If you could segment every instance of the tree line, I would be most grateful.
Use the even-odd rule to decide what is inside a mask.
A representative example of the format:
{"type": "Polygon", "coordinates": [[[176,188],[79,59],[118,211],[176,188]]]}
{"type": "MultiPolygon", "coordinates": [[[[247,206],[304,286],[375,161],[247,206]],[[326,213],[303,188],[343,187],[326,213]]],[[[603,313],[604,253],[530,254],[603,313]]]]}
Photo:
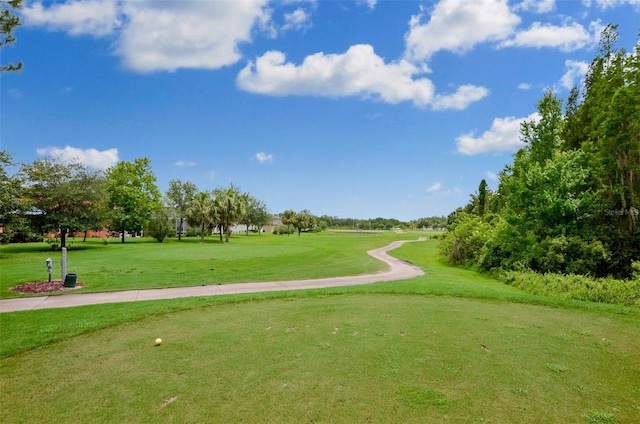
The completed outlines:
{"type": "Polygon", "coordinates": [[[272,219],[265,202],[243,192],[233,184],[210,191],[199,191],[193,183],[172,179],[164,196],[159,192],[148,158],[139,158],[132,162],[122,161],[103,172],[91,169],[77,162],[68,163],[52,158],[42,158],[31,163],[19,165],[19,171],[10,176],[8,169],[16,165],[7,151],[0,151],[0,225],[3,229],[0,240],[4,242],[31,241],[36,234],[55,233],[60,235],[60,246],[65,248],[67,235],[73,232],[97,231],[106,228],[120,234],[123,244],[126,232],[133,233],[146,229],[148,234],[160,241],[177,233],[180,240],[185,223],[201,228],[201,236],[217,228],[222,239],[224,234],[228,243],[231,226],[244,223],[248,231],[252,226],[259,230],[272,219]]]}
{"type": "Polygon", "coordinates": [[[526,145],[515,154],[513,162],[500,173],[498,190],[490,191],[484,179],[467,205],[458,209],[448,217],[448,232],[440,248],[452,263],[475,266],[482,269],[531,270],[542,273],[581,274],[597,277],[610,275],[625,278],[632,276],[634,264],[640,257],[640,228],[638,224],[638,211],[640,207],[640,41],[631,52],[616,48],[618,26],[610,25],[603,31],[598,54],[592,61],[581,87],[574,87],[565,104],[549,90],[536,105],[541,118],[521,124],[521,139],[526,145]]]}
{"type": "MultiPolygon", "coordinates": [[[[73,233],[95,231],[106,229],[119,235],[124,244],[126,234],[142,231],[160,241],[167,237],[177,236],[180,241],[184,233],[186,225],[197,230],[203,242],[205,236],[217,230],[221,241],[229,242],[231,229],[236,224],[244,225],[247,233],[252,229],[260,233],[263,227],[273,221],[273,216],[269,211],[266,203],[232,184],[209,191],[201,191],[191,181],[171,180],[165,193],[161,193],[156,184],[156,178],[147,157],[136,159],[132,162],[122,161],[103,172],[89,168],[77,162],[67,162],[54,158],[42,158],[26,164],[15,164],[7,151],[0,151],[0,226],[3,230],[0,242],[17,242],[34,241],[49,233],[60,234],[60,247],[66,247],[66,236],[73,233]],[[9,175],[9,169],[17,166],[19,170],[14,175],[9,175]]],[[[289,209],[279,214],[282,224],[275,232],[281,234],[291,234],[294,230],[298,233],[335,228],[361,230],[443,228],[446,222],[446,217],[432,217],[406,222],[391,218],[379,218],[364,220],[313,215],[308,209],[297,212],[289,209]]]]}

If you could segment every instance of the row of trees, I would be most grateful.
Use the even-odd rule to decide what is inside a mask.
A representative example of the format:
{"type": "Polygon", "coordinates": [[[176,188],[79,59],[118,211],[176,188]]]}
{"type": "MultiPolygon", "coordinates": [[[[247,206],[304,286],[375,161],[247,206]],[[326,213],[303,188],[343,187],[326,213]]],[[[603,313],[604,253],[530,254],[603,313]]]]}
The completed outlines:
{"type": "Polygon", "coordinates": [[[573,89],[563,110],[561,101],[551,92],[546,93],[537,106],[541,119],[524,123],[521,128],[521,139],[527,144],[514,156],[514,162],[502,171],[497,192],[491,192],[483,180],[469,203],[449,216],[449,232],[443,242],[442,249],[452,263],[472,265],[485,269],[529,269],[540,272],[573,273],[596,276],[613,275],[628,278],[632,272],[632,263],[640,258],[640,228],[638,224],[638,211],[640,204],[640,42],[631,53],[616,47],[617,27],[609,25],[602,34],[599,54],[592,62],[582,87],[573,89]]]}
{"type": "Polygon", "coordinates": [[[123,244],[126,232],[138,232],[146,228],[151,235],[159,240],[176,233],[181,237],[185,221],[194,226],[200,226],[202,235],[206,230],[219,229],[221,238],[224,231],[228,243],[231,226],[241,224],[259,229],[271,220],[266,204],[247,193],[243,193],[234,185],[216,189],[211,192],[199,191],[193,183],[172,180],[164,196],[160,193],[148,159],[140,158],[132,162],[122,161],[103,172],[90,169],[78,163],[67,163],[51,158],[39,159],[29,164],[22,164],[14,175],[9,175],[9,169],[15,165],[9,153],[0,150],[0,224],[3,228],[3,240],[8,241],[27,241],[31,234],[60,233],[60,246],[65,247],[67,234],[77,231],[99,230],[106,228],[121,234],[123,244]]]}
{"type": "Polygon", "coordinates": [[[328,228],[350,229],[363,230],[389,230],[393,228],[410,229],[444,228],[447,221],[446,217],[426,217],[407,222],[392,218],[384,218],[380,217],[372,219],[363,219],[341,218],[334,216],[323,215],[318,217],[319,225],[328,228]]]}
{"type": "Polygon", "coordinates": [[[169,206],[174,211],[178,222],[178,238],[181,239],[184,222],[200,230],[201,241],[204,241],[204,236],[215,229],[219,231],[221,242],[224,234],[225,242],[229,243],[231,227],[236,224],[245,224],[247,234],[252,226],[261,234],[262,227],[271,222],[272,217],[268,210],[265,202],[257,199],[248,193],[242,193],[237,187],[232,184],[225,188],[217,188],[211,192],[205,191],[198,191],[194,183],[171,180],[166,194],[166,198],[169,206]]]}

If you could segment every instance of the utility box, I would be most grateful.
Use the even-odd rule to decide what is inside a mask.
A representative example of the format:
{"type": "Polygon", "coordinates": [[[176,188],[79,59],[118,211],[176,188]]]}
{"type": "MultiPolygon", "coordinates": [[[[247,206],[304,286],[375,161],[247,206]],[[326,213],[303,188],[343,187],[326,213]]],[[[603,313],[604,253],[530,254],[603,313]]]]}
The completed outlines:
{"type": "Polygon", "coordinates": [[[72,273],[65,275],[64,283],[64,287],[75,287],[76,285],[77,278],[77,274],[73,273],[72,273]]]}

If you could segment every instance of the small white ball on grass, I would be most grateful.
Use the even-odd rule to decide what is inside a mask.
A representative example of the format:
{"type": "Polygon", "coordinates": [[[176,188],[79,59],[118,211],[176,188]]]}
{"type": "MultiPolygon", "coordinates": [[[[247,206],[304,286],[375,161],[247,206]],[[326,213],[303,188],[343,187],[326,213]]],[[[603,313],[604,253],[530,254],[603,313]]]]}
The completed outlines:
{"type": "Polygon", "coordinates": [[[157,338],[154,343],[156,347],[157,346],[158,346],[162,344],[162,340],[161,338],[157,338]]]}

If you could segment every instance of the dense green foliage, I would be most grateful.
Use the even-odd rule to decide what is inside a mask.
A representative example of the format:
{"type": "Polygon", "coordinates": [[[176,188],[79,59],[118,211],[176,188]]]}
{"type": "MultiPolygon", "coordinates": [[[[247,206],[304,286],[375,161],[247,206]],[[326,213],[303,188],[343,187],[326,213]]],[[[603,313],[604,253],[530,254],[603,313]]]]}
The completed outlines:
{"type": "Polygon", "coordinates": [[[156,178],[151,169],[150,162],[147,158],[139,158],[132,162],[122,161],[113,167],[108,169],[106,175],[106,181],[108,197],[107,203],[110,211],[111,228],[121,231],[121,241],[125,243],[125,232],[140,232],[149,222],[153,212],[160,208],[160,193],[156,185],[156,178]]]}
{"type": "Polygon", "coordinates": [[[29,206],[32,225],[37,233],[60,232],[61,248],[66,246],[65,238],[70,231],[82,231],[94,228],[103,223],[104,200],[105,196],[104,179],[100,173],[89,169],[78,163],[66,163],[62,161],[45,158],[37,160],[30,164],[22,164],[20,172],[20,179],[23,183],[18,195],[22,198],[22,202],[29,206]]]}
{"type": "Polygon", "coordinates": [[[539,118],[522,124],[521,139],[526,145],[516,153],[513,164],[506,167],[500,176],[499,189],[495,192],[487,190],[485,181],[480,183],[479,191],[464,208],[460,208],[448,218],[448,233],[440,247],[451,263],[477,267],[481,269],[528,270],[544,273],[579,274],[601,277],[609,275],[625,278],[631,277],[633,261],[640,258],[640,228],[638,224],[640,160],[640,44],[631,52],[613,49],[617,37],[616,26],[608,26],[603,32],[599,55],[593,60],[581,91],[574,88],[563,113],[562,103],[553,93],[547,92],[537,105],[539,118]]]}
{"type": "Polygon", "coordinates": [[[168,211],[164,208],[160,208],[154,212],[150,221],[146,228],[146,233],[155,239],[159,242],[163,242],[165,238],[173,236],[176,231],[171,221],[168,211]]]}

